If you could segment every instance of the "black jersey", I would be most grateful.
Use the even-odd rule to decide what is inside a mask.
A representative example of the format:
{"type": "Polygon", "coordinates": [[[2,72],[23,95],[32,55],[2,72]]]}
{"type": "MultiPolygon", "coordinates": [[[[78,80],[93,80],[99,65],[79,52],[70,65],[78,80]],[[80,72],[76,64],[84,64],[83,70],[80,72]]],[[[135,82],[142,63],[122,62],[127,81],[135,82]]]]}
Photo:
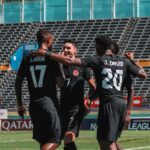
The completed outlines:
{"type": "Polygon", "coordinates": [[[19,76],[26,77],[27,79],[30,96],[31,102],[33,102],[45,96],[51,97],[52,99],[56,99],[56,77],[62,75],[60,70],[59,65],[56,61],[49,59],[49,57],[42,57],[29,55],[25,57],[24,57],[21,64],[17,74],[19,76]]]}
{"type": "Polygon", "coordinates": [[[86,68],[73,66],[65,66],[64,64],[63,68],[65,76],[65,83],[63,88],[61,92],[61,101],[62,105],[68,106],[73,106],[82,102],[83,104],[84,92],[84,84],[86,79],[87,81],[92,78],[90,70],[86,68]]]}
{"type": "Polygon", "coordinates": [[[123,83],[127,74],[137,75],[139,73],[139,69],[132,64],[126,59],[118,56],[114,56],[106,55],[101,57],[97,56],[92,57],[88,58],[85,58],[81,59],[81,61],[82,65],[88,67],[92,67],[94,72],[97,84],[97,88],[98,90],[99,96],[101,99],[119,97],[123,97],[123,83]]]}

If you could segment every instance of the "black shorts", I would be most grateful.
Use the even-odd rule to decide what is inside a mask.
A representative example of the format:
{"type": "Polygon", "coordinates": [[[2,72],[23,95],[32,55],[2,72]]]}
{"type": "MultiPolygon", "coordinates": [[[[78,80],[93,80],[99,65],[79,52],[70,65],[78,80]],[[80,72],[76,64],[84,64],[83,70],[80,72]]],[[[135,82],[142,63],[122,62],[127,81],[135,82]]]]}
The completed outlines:
{"type": "Polygon", "coordinates": [[[59,113],[58,109],[56,109],[57,106],[53,103],[52,99],[48,97],[44,97],[39,100],[40,101],[33,104],[30,104],[29,111],[30,115],[33,125],[33,138],[39,142],[40,144],[51,143],[60,143],[61,137],[61,130],[59,113]]]}
{"type": "Polygon", "coordinates": [[[98,124],[97,135],[97,139],[101,141],[102,140],[106,140],[110,142],[113,142],[117,141],[118,137],[120,136],[124,126],[125,121],[126,109],[126,104],[125,100],[120,98],[121,99],[109,100],[105,103],[100,106],[98,117],[98,124]]]}
{"type": "Polygon", "coordinates": [[[76,137],[78,137],[79,133],[79,129],[81,124],[84,117],[84,112],[85,114],[83,107],[80,107],[76,105],[76,106],[70,108],[66,108],[66,107],[61,108],[61,113],[62,117],[61,115],[62,121],[62,139],[64,136],[65,132],[70,131],[75,133],[76,137]]]}

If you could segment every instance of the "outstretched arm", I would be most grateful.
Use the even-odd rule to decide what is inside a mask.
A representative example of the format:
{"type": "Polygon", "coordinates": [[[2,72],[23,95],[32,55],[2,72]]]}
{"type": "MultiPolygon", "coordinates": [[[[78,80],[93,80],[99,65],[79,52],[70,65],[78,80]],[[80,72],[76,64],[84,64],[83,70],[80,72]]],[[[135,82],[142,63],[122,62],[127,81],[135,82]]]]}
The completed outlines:
{"type": "Polygon", "coordinates": [[[39,55],[44,56],[44,55],[49,57],[54,60],[66,65],[74,65],[81,66],[81,62],[80,58],[71,58],[61,55],[48,51],[47,51],[43,49],[39,49],[37,52],[33,52],[33,55],[39,55]]]}

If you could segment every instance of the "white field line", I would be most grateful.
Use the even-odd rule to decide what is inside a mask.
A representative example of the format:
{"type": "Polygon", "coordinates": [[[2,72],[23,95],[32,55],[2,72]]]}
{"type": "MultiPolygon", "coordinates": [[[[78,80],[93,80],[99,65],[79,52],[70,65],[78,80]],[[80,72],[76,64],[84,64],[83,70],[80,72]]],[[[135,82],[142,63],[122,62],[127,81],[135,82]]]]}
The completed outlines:
{"type": "Polygon", "coordinates": [[[12,140],[0,141],[0,145],[2,143],[12,143],[16,142],[20,141],[18,142],[29,141],[35,141],[32,139],[26,139],[22,140],[12,140]]]}
{"type": "Polygon", "coordinates": [[[127,150],[139,150],[143,149],[150,148],[150,146],[146,146],[144,147],[140,147],[134,148],[124,149],[127,150]]]}

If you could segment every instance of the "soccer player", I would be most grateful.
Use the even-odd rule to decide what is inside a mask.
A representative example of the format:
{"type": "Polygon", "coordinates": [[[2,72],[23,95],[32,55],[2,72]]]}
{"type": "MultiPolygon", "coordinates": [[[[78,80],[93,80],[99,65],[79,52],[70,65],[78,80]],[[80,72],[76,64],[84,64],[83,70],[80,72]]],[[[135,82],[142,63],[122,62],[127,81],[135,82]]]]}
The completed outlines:
{"type": "Polygon", "coordinates": [[[98,122],[97,139],[102,150],[117,150],[116,142],[123,128],[126,114],[126,103],[123,97],[123,83],[125,79],[126,75],[130,74],[141,78],[147,78],[147,75],[145,71],[137,66],[133,61],[134,65],[129,61],[123,57],[115,56],[113,51],[112,50],[112,40],[109,38],[105,36],[97,36],[95,40],[96,44],[96,48],[97,56],[95,56],[84,58],[71,58],[63,56],[53,53],[42,50],[37,53],[39,55],[44,55],[48,56],[52,59],[56,60],[64,64],[71,65],[75,65],[87,67],[91,67],[93,69],[96,80],[98,93],[99,93],[100,103],[100,107],[98,115],[98,122]]]}
{"type": "MultiPolygon", "coordinates": [[[[132,99],[134,95],[134,89],[131,76],[132,75],[128,74],[127,75],[125,78],[124,83],[123,81],[123,86],[122,91],[123,89],[123,92],[125,87],[127,91],[127,107],[125,121],[125,126],[127,129],[130,121],[131,110],[132,104],[132,99]]],[[[112,41],[112,49],[114,54],[117,55],[118,55],[118,54],[120,50],[119,51],[119,46],[116,42],[112,41]]],[[[116,141],[115,143],[118,150],[122,149],[121,148],[120,146],[116,141]]],[[[125,57],[130,60],[128,56],[127,58],[127,53],[125,53],[125,57]]],[[[121,135],[121,130],[119,134],[121,135]]]]}
{"type": "MultiPolygon", "coordinates": [[[[61,129],[59,113],[59,104],[57,99],[56,86],[57,84],[60,88],[63,86],[64,80],[62,74],[60,70],[59,65],[56,61],[49,59],[49,57],[45,56],[35,56],[29,54],[29,55],[25,56],[23,59],[17,74],[15,89],[16,89],[16,93],[18,108],[18,112],[21,117],[23,117],[25,113],[25,109],[23,105],[22,98],[22,85],[24,77],[28,78],[27,79],[30,98],[29,112],[33,125],[33,138],[39,142],[41,150],[55,150],[59,144],[61,139],[61,129]]],[[[41,48],[41,50],[50,51],[53,41],[53,37],[51,33],[49,31],[45,30],[39,30],[37,33],[37,39],[39,46],[38,52],[41,48]]]]}
{"type": "MultiPolygon", "coordinates": [[[[132,78],[130,74],[126,74],[128,75],[125,77],[125,79],[123,83],[123,87],[125,87],[121,89],[125,90],[123,89],[126,88],[127,92],[127,105],[126,120],[125,118],[126,124],[125,122],[126,126],[128,126],[130,119],[131,110],[132,104],[132,99],[134,95],[134,90],[132,78]]],[[[116,42],[112,41],[112,46],[113,44],[112,50],[113,50],[115,55],[118,55],[119,51],[120,53],[119,46],[116,42]]],[[[125,52],[124,56],[132,63],[133,56],[132,54],[132,58],[130,58],[131,52],[129,53],[130,52],[125,52]]]]}
{"type": "MultiPolygon", "coordinates": [[[[84,85],[86,80],[87,82],[91,88],[95,89],[95,86],[94,81],[92,77],[91,72],[88,68],[85,68],[76,66],[72,66],[62,65],[65,78],[65,82],[64,86],[61,90],[61,98],[60,102],[62,118],[62,137],[64,137],[64,150],[76,150],[77,148],[75,142],[75,137],[78,137],[79,132],[79,128],[85,114],[84,101],[84,85]]],[[[63,46],[63,50],[61,53],[61,55],[71,58],[75,58],[77,54],[77,45],[75,41],[73,40],[65,40],[63,46]]]]}

